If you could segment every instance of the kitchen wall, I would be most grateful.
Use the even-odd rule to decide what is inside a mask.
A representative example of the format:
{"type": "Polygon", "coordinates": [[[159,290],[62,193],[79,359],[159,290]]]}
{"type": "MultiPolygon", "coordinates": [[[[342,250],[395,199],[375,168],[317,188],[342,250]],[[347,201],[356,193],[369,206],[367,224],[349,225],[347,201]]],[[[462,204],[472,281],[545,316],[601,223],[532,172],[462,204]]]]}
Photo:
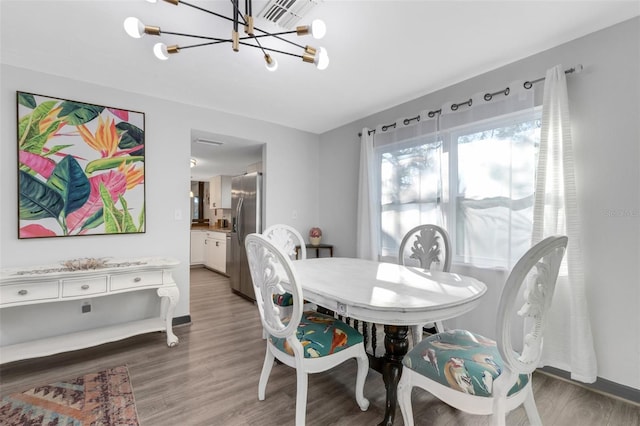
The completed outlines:
{"type": "MultiPolygon", "coordinates": [[[[194,128],[266,143],[265,162],[266,225],[282,222],[290,223],[302,231],[318,223],[318,135],[213,110],[178,103],[51,75],[41,72],[0,64],[0,138],[4,146],[0,162],[0,267],[23,266],[56,263],[62,260],[81,257],[102,257],[167,256],[179,259],[180,265],[174,275],[182,294],[175,313],[177,317],[189,315],[189,298],[190,202],[188,189],[190,184],[190,131],[194,128]],[[146,133],[146,160],[145,165],[147,224],[146,233],[133,235],[90,236],[21,240],[17,239],[17,192],[16,94],[17,90],[144,112],[146,133]]],[[[110,321],[143,318],[160,309],[154,292],[129,293],[126,300],[99,300],[99,307],[88,314],[80,314],[81,302],[29,306],[21,317],[21,330],[9,337],[3,326],[3,344],[12,339],[26,339],[51,333],[55,329],[70,331],[92,327],[110,321]],[[39,321],[45,315],[47,322],[39,321]]],[[[0,313],[4,325],[16,314],[10,309],[2,309],[0,313]]]]}
{"type": "MultiPolygon", "coordinates": [[[[392,122],[399,118],[414,116],[416,112],[427,109],[436,109],[445,102],[463,100],[473,93],[499,90],[512,81],[534,79],[545,75],[547,69],[561,63],[567,68],[579,63],[584,66],[584,72],[568,76],[568,81],[580,209],[582,216],[587,293],[600,377],[640,390],[640,209],[640,32],[640,19],[636,18],[565,44],[370,116],[321,135],[320,156],[320,225],[324,231],[323,240],[334,244],[338,256],[356,256],[356,208],[360,142],[357,134],[364,128],[392,122]]],[[[490,302],[484,317],[495,316],[494,302],[490,302]]],[[[381,84],[394,84],[392,76],[381,84]]],[[[493,286],[490,290],[496,296],[500,294],[493,286]]],[[[502,284],[489,281],[490,286],[502,284]]]]}

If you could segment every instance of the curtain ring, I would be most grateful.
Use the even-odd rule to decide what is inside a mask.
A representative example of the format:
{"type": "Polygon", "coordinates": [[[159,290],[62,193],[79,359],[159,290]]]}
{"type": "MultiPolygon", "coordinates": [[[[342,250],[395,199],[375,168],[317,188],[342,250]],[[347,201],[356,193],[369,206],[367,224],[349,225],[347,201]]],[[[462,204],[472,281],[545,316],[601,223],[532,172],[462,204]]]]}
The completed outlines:
{"type": "Polygon", "coordinates": [[[471,98],[467,101],[456,104],[452,104],[451,107],[452,112],[457,110],[459,106],[466,104],[470,107],[472,104],[472,98],[471,98]]]}
{"type": "Polygon", "coordinates": [[[406,118],[403,120],[403,124],[405,125],[409,125],[411,121],[416,120],[417,120],[418,123],[420,120],[420,115],[417,116],[412,118],[406,118]]]}

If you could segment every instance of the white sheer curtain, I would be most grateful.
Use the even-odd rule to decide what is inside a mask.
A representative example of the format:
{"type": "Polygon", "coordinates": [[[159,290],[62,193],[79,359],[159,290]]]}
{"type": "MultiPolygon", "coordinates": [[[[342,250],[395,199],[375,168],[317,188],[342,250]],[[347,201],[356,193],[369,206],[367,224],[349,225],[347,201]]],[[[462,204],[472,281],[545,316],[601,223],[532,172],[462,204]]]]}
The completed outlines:
{"type": "Polygon", "coordinates": [[[455,254],[463,263],[480,268],[511,268],[529,247],[530,241],[535,164],[535,146],[533,136],[526,133],[535,133],[535,128],[502,137],[498,136],[501,130],[510,129],[515,132],[515,123],[532,120],[534,114],[534,91],[525,89],[522,81],[514,81],[509,84],[509,95],[498,94],[489,101],[485,100],[485,93],[477,93],[470,98],[467,104],[454,108],[452,103],[443,104],[440,119],[440,130],[445,131],[451,129],[452,133],[450,151],[456,167],[457,185],[451,197],[457,211],[455,228],[450,226],[448,230],[455,243],[455,254]],[[494,130],[487,132],[483,124],[497,117],[503,117],[502,123],[494,130]],[[455,131],[463,127],[467,129],[461,134],[455,131]],[[477,126],[475,131],[469,128],[469,124],[477,126]]]}
{"type": "Polygon", "coordinates": [[[370,133],[369,129],[363,128],[361,135],[361,145],[359,179],[358,201],[357,210],[357,257],[365,259],[378,260],[377,204],[376,187],[374,165],[374,158],[373,143],[374,139],[373,132],[370,133]]]}
{"type": "Polygon", "coordinates": [[[549,320],[546,325],[542,364],[570,371],[573,379],[588,383],[594,382],[597,377],[597,365],[586,298],[580,222],[578,214],[572,145],[571,128],[565,72],[560,64],[547,71],[545,80],[541,137],[537,172],[532,240],[533,245],[549,235],[561,234],[568,235],[569,243],[557,283],[549,320]]]}

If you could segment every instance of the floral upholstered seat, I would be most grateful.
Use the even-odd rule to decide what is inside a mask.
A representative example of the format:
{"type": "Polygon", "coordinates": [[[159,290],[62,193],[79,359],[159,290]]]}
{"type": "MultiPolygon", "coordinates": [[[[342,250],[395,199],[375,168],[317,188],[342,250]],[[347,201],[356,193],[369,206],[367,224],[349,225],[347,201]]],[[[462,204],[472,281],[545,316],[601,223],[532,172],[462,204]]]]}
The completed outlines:
{"type": "MultiPolygon", "coordinates": [[[[465,330],[451,330],[430,336],[420,342],[403,360],[403,364],[408,368],[443,385],[458,391],[478,396],[490,397],[493,393],[493,383],[504,370],[504,363],[500,355],[495,341],[465,330]]],[[[526,374],[520,374],[519,378],[507,394],[510,395],[522,389],[529,380],[530,376],[526,374]]]]}
{"type": "MultiPolygon", "coordinates": [[[[295,335],[302,345],[305,358],[317,358],[335,353],[352,346],[363,342],[363,335],[343,322],[327,315],[311,311],[307,311],[303,313],[295,335]]],[[[277,338],[269,335],[270,342],[278,349],[293,356],[293,351],[287,342],[285,338],[277,338]]],[[[288,318],[282,321],[288,323],[288,318]]]]}

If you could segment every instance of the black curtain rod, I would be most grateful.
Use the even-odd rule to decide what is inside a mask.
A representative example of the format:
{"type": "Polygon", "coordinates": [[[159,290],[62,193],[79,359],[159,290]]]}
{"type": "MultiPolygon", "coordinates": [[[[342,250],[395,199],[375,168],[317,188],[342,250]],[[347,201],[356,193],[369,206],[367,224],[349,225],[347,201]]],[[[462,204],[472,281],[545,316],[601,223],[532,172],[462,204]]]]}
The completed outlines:
{"type": "MultiPolygon", "coordinates": [[[[485,93],[484,98],[485,101],[490,101],[495,96],[499,94],[509,95],[510,91],[509,87],[492,93],[485,93]]],[[[456,111],[462,105],[472,106],[472,100],[470,97],[469,99],[458,103],[454,103],[450,106],[452,111],[456,111]]],[[[530,89],[537,83],[545,80],[545,76],[537,79],[523,82],[523,87],[526,89],[530,89]]],[[[583,66],[579,64],[564,71],[566,74],[577,73],[583,71],[583,66]]],[[[420,114],[411,118],[405,118],[403,121],[404,125],[408,125],[412,120],[420,121],[420,114]]],[[[429,118],[433,118],[437,114],[442,113],[441,109],[429,111],[427,114],[429,118]]],[[[382,131],[386,131],[390,128],[396,128],[396,122],[382,126],[382,131]]],[[[375,134],[375,129],[374,129],[368,131],[368,135],[375,134]]],[[[362,136],[362,132],[358,132],[358,137],[362,136]]]]}

